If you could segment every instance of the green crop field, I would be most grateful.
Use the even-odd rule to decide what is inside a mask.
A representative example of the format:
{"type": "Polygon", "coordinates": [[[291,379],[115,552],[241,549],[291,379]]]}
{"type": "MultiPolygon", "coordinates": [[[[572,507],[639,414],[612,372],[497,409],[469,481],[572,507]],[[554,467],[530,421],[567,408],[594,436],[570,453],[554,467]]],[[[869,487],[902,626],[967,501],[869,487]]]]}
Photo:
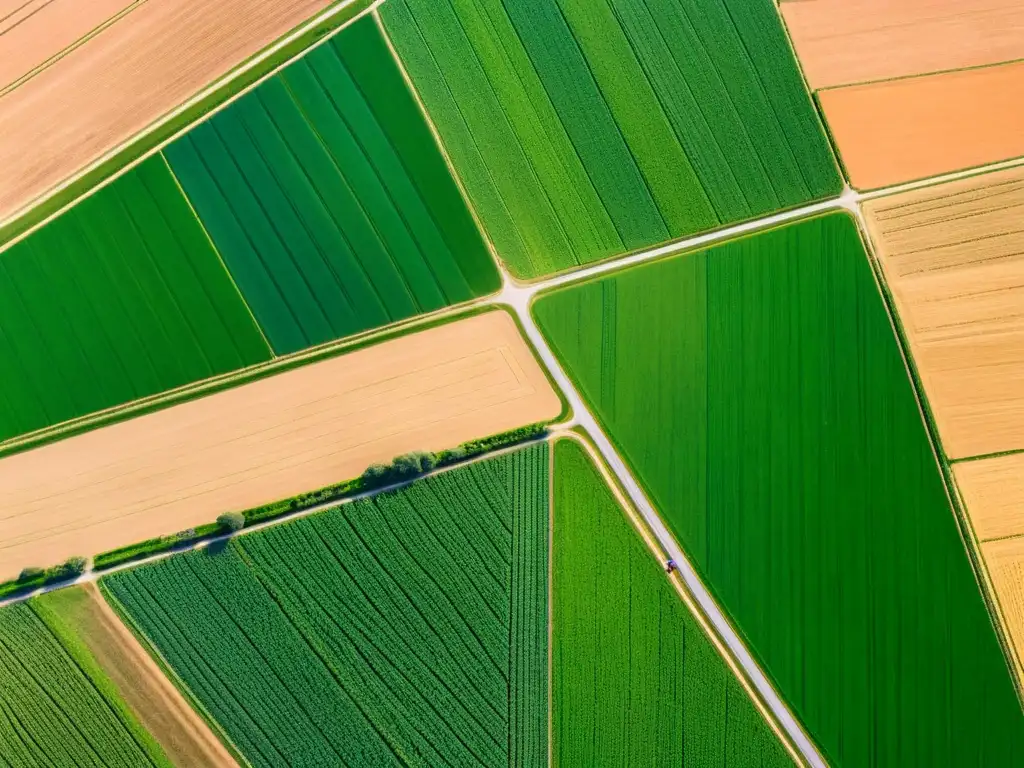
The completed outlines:
{"type": "Polygon", "coordinates": [[[152,737],[144,730],[73,630],[62,622],[59,609],[60,593],[54,593],[0,609],[0,764],[20,768],[35,766],[63,766],[79,768],[135,768],[172,765],[152,737]]]}
{"type": "Polygon", "coordinates": [[[268,359],[271,354],[243,301],[161,158],[153,157],[1,254],[0,258],[0,441],[268,359]]]}
{"type": "Polygon", "coordinates": [[[494,292],[500,285],[497,269],[421,114],[372,18],[360,20],[166,149],[168,159],[277,354],[287,353],[494,292]]]}
{"type": "Polygon", "coordinates": [[[548,448],[541,444],[415,482],[405,488],[235,539],[221,552],[200,550],[105,578],[102,585],[152,642],[253,765],[434,766],[438,765],[541,766],[547,760],[547,570],[548,448]]]}
{"type": "Polygon", "coordinates": [[[633,268],[544,296],[535,304],[535,316],[564,364],[722,605],[727,609],[781,692],[835,766],[1012,765],[1024,764],[1024,717],[949,504],[903,360],[855,226],[846,214],[833,214],[699,252],[633,268]]]}
{"type": "Polygon", "coordinates": [[[553,765],[562,767],[617,765],[642,766],[719,766],[739,768],[793,765],[788,754],[667,579],[579,443],[562,439],[554,446],[552,644],[553,765]]]}
{"type": "Polygon", "coordinates": [[[771,0],[710,0],[697,5],[672,0],[390,0],[379,9],[384,25],[428,110],[492,242],[514,276],[535,277],[838,193],[842,182],[771,0]]]}

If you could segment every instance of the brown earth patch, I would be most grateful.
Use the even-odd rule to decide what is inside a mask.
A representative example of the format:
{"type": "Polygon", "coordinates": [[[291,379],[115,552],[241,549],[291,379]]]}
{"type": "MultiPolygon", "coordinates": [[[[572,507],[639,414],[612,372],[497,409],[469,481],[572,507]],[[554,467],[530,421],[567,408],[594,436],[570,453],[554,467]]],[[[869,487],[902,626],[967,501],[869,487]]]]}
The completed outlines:
{"type": "Polygon", "coordinates": [[[0,90],[2,90],[88,35],[98,27],[140,0],[89,0],[85,3],[78,0],[32,0],[0,3],[0,90]]]}
{"type": "Polygon", "coordinates": [[[1015,168],[869,201],[863,206],[867,224],[905,332],[947,456],[953,459],[1024,449],[1024,193],[1024,168],[1015,168]]]}
{"type": "Polygon", "coordinates": [[[995,64],[1024,58],[1024,4],[1017,0],[827,0],[806,0],[802,2],[782,2],[781,10],[810,87],[816,89],[995,64]]]}
{"type": "Polygon", "coordinates": [[[75,599],[62,601],[63,617],[75,630],[141,723],[154,737],[172,762],[181,768],[200,768],[238,765],[231,755],[205,722],[192,708],[138,641],[106,603],[95,584],[90,583],[69,589],[75,594],[75,599]]]}
{"type": "Polygon", "coordinates": [[[222,512],[258,506],[357,476],[369,465],[412,450],[442,450],[462,442],[557,417],[562,405],[511,317],[503,311],[493,311],[398,338],[5,458],[0,461],[0,577],[16,575],[23,566],[56,563],[73,554],[89,555],[213,521],[222,512]]]}
{"type": "Polygon", "coordinates": [[[1020,535],[1024,534],[1024,454],[1018,453],[988,459],[952,464],[952,470],[976,535],[981,542],[993,539],[1020,535]]]}
{"type": "MultiPolygon", "coordinates": [[[[5,219],[110,150],[124,142],[214,81],[333,2],[326,0],[146,0],[138,7],[19,87],[0,98],[0,219],[5,219]]],[[[82,0],[73,4],[84,8],[98,4],[98,0],[82,0]]],[[[30,42],[44,48],[51,44],[39,40],[38,31],[30,42]]]]}
{"type": "Polygon", "coordinates": [[[992,163],[1024,155],[1024,100],[1019,97],[1024,91],[1024,62],[823,90],[817,95],[852,186],[858,189],[874,189],[992,163]]]}

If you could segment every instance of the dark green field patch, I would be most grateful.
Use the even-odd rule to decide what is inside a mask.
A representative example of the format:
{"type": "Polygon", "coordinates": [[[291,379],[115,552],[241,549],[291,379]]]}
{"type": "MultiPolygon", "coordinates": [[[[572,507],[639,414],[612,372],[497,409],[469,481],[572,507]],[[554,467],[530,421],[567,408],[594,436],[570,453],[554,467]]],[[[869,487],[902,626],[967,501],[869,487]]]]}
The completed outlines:
{"type": "Polygon", "coordinates": [[[565,768],[576,766],[658,766],[738,768],[792,766],[791,758],[674,590],[584,450],[575,441],[561,440],[554,447],[552,640],[553,654],[552,682],[553,765],[565,768]]]}
{"type": "Polygon", "coordinates": [[[435,125],[496,250],[516,277],[535,277],[839,193],[841,180],[771,0],[712,0],[698,4],[673,0],[390,0],[379,9],[386,28],[435,125]]]}
{"type": "Polygon", "coordinates": [[[195,551],[105,578],[102,583],[254,766],[428,766],[459,765],[540,767],[547,761],[548,447],[544,443],[417,481],[410,485],[322,513],[236,538],[222,552],[195,551]]]}
{"type": "Polygon", "coordinates": [[[1,254],[0,257],[0,441],[269,359],[270,350],[161,157],[156,155],[1,254]]]}
{"type": "Polygon", "coordinates": [[[500,287],[497,271],[426,124],[373,20],[365,17],[196,128],[165,151],[169,161],[277,353],[284,354],[479,297],[500,287]]]}
{"type": "Polygon", "coordinates": [[[1024,763],[1024,717],[959,533],[897,343],[855,226],[846,214],[833,214],[695,253],[636,267],[539,298],[534,312],[546,336],[717,598],[731,616],[779,690],[835,766],[1016,765],[1024,763]]]}

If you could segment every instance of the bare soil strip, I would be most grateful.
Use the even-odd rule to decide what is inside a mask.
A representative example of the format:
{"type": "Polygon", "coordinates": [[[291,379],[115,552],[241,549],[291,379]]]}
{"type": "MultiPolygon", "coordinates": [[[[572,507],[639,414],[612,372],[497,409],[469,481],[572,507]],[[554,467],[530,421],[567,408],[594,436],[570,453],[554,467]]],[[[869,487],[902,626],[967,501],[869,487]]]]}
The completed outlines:
{"type": "Polygon", "coordinates": [[[55,563],[75,554],[88,555],[211,522],[222,512],[253,507],[354,477],[371,464],[413,450],[436,450],[560,415],[561,403],[508,313],[494,311],[412,334],[15,455],[0,460],[0,578],[16,575],[24,566],[55,563]]]}
{"type": "Polygon", "coordinates": [[[5,88],[75,43],[105,22],[138,0],[42,0],[33,0],[10,14],[5,14],[6,8],[0,8],[0,89],[5,88]]]}
{"type": "Polygon", "coordinates": [[[818,98],[852,186],[862,190],[879,188],[1024,156],[1024,100],[1018,97],[1024,90],[1024,62],[819,91],[818,98]]]}
{"type": "Polygon", "coordinates": [[[1024,58],[1024,5],[1018,0],[806,0],[799,2],[781,2],[781,10],[810,86],[816,89],[995,64],[1024,58]]]}
{"type": "Polygon", "coordinates": [[[951,460],[1024,449],[1024,192],[1024,168],[1015,168],[877,199],[864,204],[865,217],[936,422],[944,452],[951,460]]]}
{"type": "MultiPolygon", "coordinates": [[[[983,542],[993,539],[1024,535],[1024,454],[1019,453],[987,459],[952,464],[953,473],[967,509],[974,530],[979,540],[983,542]]],[[[1024,590],[1024,582],[1019,587],[1024,590]]]]}
{"type": "Polygon", "coordinates": [[[69,609],[68,620],[144,727],[152,734],[173,763],[181,768],[201,768],[238,765],[206,723],[193,709],[139,642],[107,604],[94,583],[71,588],[77,599],[64,603],[69,609]]]}
{"type": "MultiPolygon", "coordinates": [[[[0,219],[5,218],[109,150],[122,143],[251,56],[332,3],[328,0],[149,0],[17,88],[0,98],[0,219]]],[[[42,27],[26,42],[39,50],[51,48],[49,27],[42,27]]],[[[97,0],[61,4],[89,7],[102,4],[97,0]]]]}

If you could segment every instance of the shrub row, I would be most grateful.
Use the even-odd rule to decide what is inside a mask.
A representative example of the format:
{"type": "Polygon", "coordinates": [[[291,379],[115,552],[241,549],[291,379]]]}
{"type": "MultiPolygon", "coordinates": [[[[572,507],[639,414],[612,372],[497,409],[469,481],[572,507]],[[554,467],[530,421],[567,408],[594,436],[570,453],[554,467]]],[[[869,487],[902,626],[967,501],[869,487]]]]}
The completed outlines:
{"type": "Polygon", "coordinates": [[[435,453],[423,451],[412,452],[395,458],[390,464],[373,464],[359,477],[313,491],[243,511],[223,514],[217,522],[170,536],[153,539],[97,555],[94,559],[94,569],[102,570],[174,549],[187,547],[201,539],[236,531],[243,528],[381,487],[413,479],[433,469],[449,466],[487,452],[544,436],[548,430],[545,424],[534,424],[478,440],[469,441],[454,448],[435,453]]]}
{"type": "Polygon", "coordinates": [[[18,578],[0,584],[0,599],[16,594],[29,591],[55,583],[72,580],[83,574],[87,566],[87,560],[82,557],[71,557],[62,564],[47,568],[27,567],[22,570],[18,578]]]}

